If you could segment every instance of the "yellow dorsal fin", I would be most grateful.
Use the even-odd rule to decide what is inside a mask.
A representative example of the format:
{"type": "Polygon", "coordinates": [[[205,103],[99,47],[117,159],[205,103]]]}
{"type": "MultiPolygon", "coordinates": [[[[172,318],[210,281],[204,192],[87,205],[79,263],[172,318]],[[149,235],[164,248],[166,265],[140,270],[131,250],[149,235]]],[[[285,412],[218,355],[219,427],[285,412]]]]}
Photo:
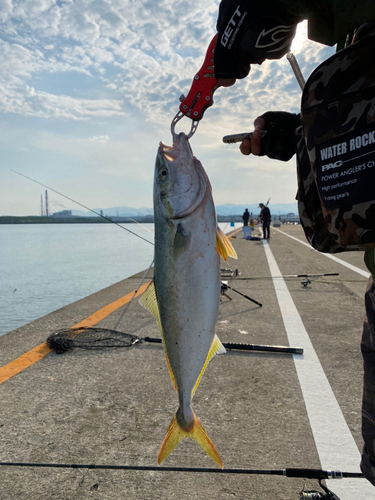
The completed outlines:
{"type": "Polygon", "coordinates": [[[165,344],[163,332],[161,322],[159,309],[155,285],[153,279],[139,300],[139,303],[153,314],[158,324],[161,336],[165,354],[169,373],[171,377],[173,385],[177,390],[177,385],[175,379],[171,366],[165,344]]]}
{"type": "Polygon", "coordinates": [[[219,453],[215,446],[207,434],[197,417],[193,414],[194,421],[192,426],[189,430],[185,430],[180,427],[177,420],[177,413],[174,417],[171,422],[159,451],[158,460],[158,464],[160,465],[166,457],[170,454],[180,441],[186,438],[190,438],[196,441],[213,460],[218,464],[221,469],[223,469],[223,463],[219,453]]]}
{"type": "Polygon", "coordinates": [[[219,255],[226,261],[228,261],[228,256],[237,259],[237,255],[235,250],[232,245],[229,239],[223,232],[219,227],[217,227],[216,232],[217,252],[218,250],[219,255]]]}
{"type": "Polygon", "coordinates": [[[205,362],[192,391],[192,396],[193,396],[199,384],[204,372],[207,367],[209,362],[215,354],[222,354],[226,353],[226,350],[216,334],[215,335],[215,336],[205,362]]]}

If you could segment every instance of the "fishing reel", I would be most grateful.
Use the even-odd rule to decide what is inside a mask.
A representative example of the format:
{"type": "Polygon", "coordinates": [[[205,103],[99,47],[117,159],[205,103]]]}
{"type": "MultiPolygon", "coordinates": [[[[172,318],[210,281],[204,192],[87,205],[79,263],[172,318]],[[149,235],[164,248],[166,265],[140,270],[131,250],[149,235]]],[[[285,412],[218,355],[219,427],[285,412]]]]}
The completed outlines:
{"type": "Polygon", "coordinates": [[[229,286],[227,281],[221,281],[221,290],[220,292],[221,296],[225,296],[227,298],[231,301],[232,301],[232,298],[226,293],[228,290],[229,286]]]}
{"type": "Polygon", "coordinates": [[[319,481],[320,488],[321,487],[324,491],[324,493],[317,491],[301,491],[300,494],[300,500],[340,500],[338,496],[330,490],[319,481]]]}
{"type": "Polygon", "coordinates": [[[241,274],[238,268],[234,269],[222,268],[221,270],[220,268],[221,277],[224,278],[236,277],[240,275],[241,274]]]}
{"type": "Polygon", "coordinates": [[[305,288],[310,284],[311,284],[311,281],[306,277],[304,277],[301,281],[301,285],[305,288]]]}

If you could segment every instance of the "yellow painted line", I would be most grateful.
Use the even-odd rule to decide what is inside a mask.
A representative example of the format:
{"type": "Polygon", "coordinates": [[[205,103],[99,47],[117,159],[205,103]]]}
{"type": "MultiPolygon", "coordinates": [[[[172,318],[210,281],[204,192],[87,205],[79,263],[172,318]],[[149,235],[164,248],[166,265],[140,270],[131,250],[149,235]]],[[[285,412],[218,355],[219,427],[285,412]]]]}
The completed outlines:
{"type": "MultiPolygon", "coordinates": [[[[45,357],[48,354],[53,350],[45,342],[27,352],[6,365],[0,368],[0,384],[21,372],[45,357]]],[[[118,309],[131,301],[131,299],[139,296],[147,289],[148,282],[140,287],[136,292],[134,290],[126,295],[99,310],[85,319],[73,326],[72,328],[88,328],[93,326],[118,309]]]]}
{"type": "Polygon", "coordinates": [[[231,233],[230,234],[229,238],[230,240],[232,236],[235,235],[241,231],[242,231],[242,227],[239,228],[235,230],[231,233]]]}

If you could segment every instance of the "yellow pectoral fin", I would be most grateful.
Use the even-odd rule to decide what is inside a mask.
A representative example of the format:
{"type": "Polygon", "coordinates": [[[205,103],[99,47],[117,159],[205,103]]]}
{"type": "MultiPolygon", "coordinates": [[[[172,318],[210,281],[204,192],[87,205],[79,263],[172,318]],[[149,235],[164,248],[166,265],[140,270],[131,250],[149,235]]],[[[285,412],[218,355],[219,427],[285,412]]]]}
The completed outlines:
{"type": "Polygon", "coordinates": [[[180,427],[177,420],[177,413],[172,420],[162,444],[159,451],[158,460],[158,464],[160,465],[166,457],[170,454],[180,441],[186,438],[190,438],[196,441],[204,450],[219,466],[222,470],[224,468],[222,460],[217,449],[207,434],[202,425],[195,415],[193,425],[190,430],[185,430],[180,427]]]}
{"type": "Polygon", "coordinates": [[[154,281],[151,281],[148,287],[139,300],[139,303],[153,314],[158,324],[161,336],[167,363],[169,373],[171,377],[173,385],[177,390],[177,385],[175,379],[171,366],[165,344],[158,303],[156,291],[154,281]]]}
{"type": "Polygon", "coordinates": [[[226,261],[228,261],[228,256],[237,259],[237,254],[230,241],[228,238],[219,227],[217,227],[216,232],[217,252],[218,250],[219,255],[226,261]]]}
{"type": "Polygon", "coordinates": [[[139,300],[139,303],[153,314],[158,324],[161,333],[162,335],[162,329],[159,309],[154,281],[152,280],[146,290],[143,294],[139,300]]]}

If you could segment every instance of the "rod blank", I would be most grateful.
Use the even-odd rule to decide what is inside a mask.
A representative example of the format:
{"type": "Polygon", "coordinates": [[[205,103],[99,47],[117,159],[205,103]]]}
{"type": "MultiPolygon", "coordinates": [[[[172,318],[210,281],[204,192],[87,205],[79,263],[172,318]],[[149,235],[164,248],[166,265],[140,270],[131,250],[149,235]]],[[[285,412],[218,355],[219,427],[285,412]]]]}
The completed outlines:
{"type": "Polygon", "coordinates": [[[8,462],[0,462],[0,467],[23,467],[62,468],[85,469],[129,470],[167,472],[179,472],[208,473],[229,474],[266,475],[276,475],[288,477],[312,479],[327,479],[356,478],[364,478],[362,473],[345,472],[302,468],[272,469],[229,469],[207,468],[171,467],[159,466],[142,466],[120,465],[83,464],[37,463],[8,462]]]}
{"type": "MultiPolygon", "coordinates": [[[[223,346],[227,349],[241,350],[252,351],[280,352],[296,354],[303,354],[303,348],[296,348],[284,346],[259,345],[252,344],[232,343],[228,343],[222,342],[223,346]]],[[[143,341],[151,343],[162,343],[162,340],[158,338],[144,337],[143,341]]]]}

